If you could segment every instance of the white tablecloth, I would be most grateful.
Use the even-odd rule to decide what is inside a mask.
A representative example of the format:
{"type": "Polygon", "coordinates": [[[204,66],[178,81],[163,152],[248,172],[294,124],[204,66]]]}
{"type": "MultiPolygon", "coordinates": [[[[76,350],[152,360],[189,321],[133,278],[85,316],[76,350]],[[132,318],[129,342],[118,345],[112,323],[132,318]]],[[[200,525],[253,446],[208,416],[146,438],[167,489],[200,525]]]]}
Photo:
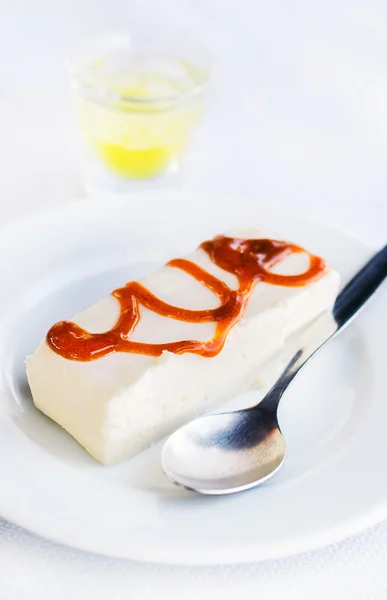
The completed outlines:
{"type": "Polygon", "coordinates": [[[318,600],[322,599],[383,600],[387,599],[387,522],[355,538],[326,549],[284,560],[250,565],[228,567],[182,567],[150,565],[98,557],[43,541],[16,527],[0,522],[0,596],[2,600],[66,600],[126,600],[133,598],[144,600],[206,599],[219,600],[238,597],[254,600],[261,598],[268,600],[318,600]]]}
{"type": "MultiPolygon", "coordinates": [[[[185,187],[252,194],[261,199],[275,200],[345,227],[375,246],[386,242],[387,218],[387,4],[380,0],[302,0],[265,2],[260,0],[113,0],[97,2],[93,0],[37,0],[30,2],[0,0],[0,222],[6,221],[82,194],[74,151],[74,133],[62,63],[65,50],[76,37],[107,26],[142,27],[150,21],[162,30],[172,24],[187,28],[207,42],[218,61],[209,111],[186,160],[185,187]]],[[[246,598],[285,599],[354,598],[370,600],[387,598],[387,522],[333,547],[285,560],[245,566],[206,568],[185,568],[145,565],[98,557],[46,542],[0,519],[0,600],[87,598],[112,600],[131,597],[159,599],[180,597],[227,598],[240,593],[246,598]]]]}

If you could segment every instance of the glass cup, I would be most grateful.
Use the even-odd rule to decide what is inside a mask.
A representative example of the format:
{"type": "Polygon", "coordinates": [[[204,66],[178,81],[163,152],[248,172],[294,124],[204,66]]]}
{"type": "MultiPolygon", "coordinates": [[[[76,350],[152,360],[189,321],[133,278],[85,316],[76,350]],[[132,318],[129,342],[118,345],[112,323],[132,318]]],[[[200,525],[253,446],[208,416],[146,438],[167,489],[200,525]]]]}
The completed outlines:
{"type": "Polygon", "coordinates": [[[119,33],[98,36],[81,44],[70,56],[69,65],[76,112],[78,116],[84,144],[84,183],[87,191],[128,191],[141,187],[146,183],[158,186],[171,185],[171,180],[179,171],[181,162],[195,125],[203,110],[204,98],[210,71],[210,62],[207,52],[197,44],[188,41],[186,37],[176,37],[140,36],[119,33]]]}

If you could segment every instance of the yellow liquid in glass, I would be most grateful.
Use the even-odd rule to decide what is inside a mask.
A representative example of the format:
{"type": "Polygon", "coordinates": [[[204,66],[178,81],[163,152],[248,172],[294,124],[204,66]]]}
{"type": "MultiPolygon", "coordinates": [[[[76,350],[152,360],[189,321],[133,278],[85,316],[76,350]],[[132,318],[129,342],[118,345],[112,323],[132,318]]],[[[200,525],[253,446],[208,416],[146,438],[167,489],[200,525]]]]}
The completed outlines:
{"type": "Polygon", "coordinates": [[[157,175],[164,171],[171,161],[174,155],[173,148],[166,146],[157,146],[150,148],[137,148],[132,149],[119,144],[115,144],[111,142],[99,141],[97,144],[98,153],[100,157],[109,169],[122,176],[136,179],[149,178],[157,175]]]}
{"type": "MultiPolygon", "coordinates": [[[[166,171],[174,161],[179,160],[185,149],[193,127],[200,113],[201,104],[198,99],[179,104],[168,101],[160,101],[155,99],[172,97],[183,91],[175,80],[158,73],[120,74],[120,82],[115,81],[108,87],[109,91],[118,97],[129,98],[133,101],[112,101],[100,103],[87,99],[78,99],[78,111],[87,144],[92,153],[97,155],[99,159],[109,171],[125,178],[138,179],[152,178],[166,171]],[[137,103],[132,100],[137,98],[142,100],[137,103]]],[[[190,76],[194,73],[191,66],[183,63],[190,76]]],[[[192,78],[188,81],[192,87],[192,78]]]]}

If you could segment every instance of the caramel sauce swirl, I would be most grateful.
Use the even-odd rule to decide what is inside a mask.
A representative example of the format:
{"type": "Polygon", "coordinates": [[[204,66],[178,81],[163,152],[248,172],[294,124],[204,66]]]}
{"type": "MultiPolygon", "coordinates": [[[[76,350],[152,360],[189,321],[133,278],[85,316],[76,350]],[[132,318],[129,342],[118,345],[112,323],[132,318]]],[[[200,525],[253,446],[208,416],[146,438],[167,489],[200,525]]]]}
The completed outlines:
{"type": "Polygon", "coordinates": [[[309,255],[310,261],[309,268],[303,273],[295,275],[282,275],[273,273],[271,269],[279,262],[293,253],[305,253],[304,249],[296,245],[269,239],[241,239],[222,236],[217,236],[213,239],[202,243],[200,247],[206,252],[213,263],[222,269],[236,276],[238,283],[238,289],[232,290],[222,281],[191,261],[183,259],[173,259],[166,265],[172,268],[177,268],[185,272],[209,289],[219,298],[219,306],[213,309],[197,310],[190,310],[174,306],[161,300],[138,282],[132,281],[111,293],[120,303],[120,315],[115,325],[109,330],[102,333],[89,332],[72,322],[62,321],[57,323],[47,332],[46,342],[52,350],[66,359],[85,362],[95,360],[115,352],[125,352],[143,354],[156,357],[167,351],[177,354],[189,352],[205,357],[214,357],[222,350],[229,332],[236,323],[242,318],[255,286],[259,282],[288,287],[304,286],[320,279],[328,269],[325,261],[317,256],[309,255]],[[161,344],[145,343],[132,341],[131,336],[140,319],[140,304],[161,316],[185,322],[196,323],[213,322],[217,325],[214,337],[208,341],[184,340],[161,344]]]}

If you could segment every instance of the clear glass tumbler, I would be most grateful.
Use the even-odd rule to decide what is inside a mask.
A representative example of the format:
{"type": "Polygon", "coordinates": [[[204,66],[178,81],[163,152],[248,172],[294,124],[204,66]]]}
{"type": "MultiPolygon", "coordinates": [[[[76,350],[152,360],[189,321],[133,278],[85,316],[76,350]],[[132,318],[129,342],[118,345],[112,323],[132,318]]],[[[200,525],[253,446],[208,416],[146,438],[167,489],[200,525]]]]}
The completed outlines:
{"type": "Polygon", "coordinates": [[[163,187],[180,169],[181,161],[195,125],[203,109],[205,92],[210,74],[210,59],[205,49],[181,36],[148,36],[118,33],[101,35],[86,41],[76,48],[70,56],[69,65],[76,112],[78,116],[84,143],[84,183],[87,191],[128,191],[141,188],[145,183],[163,187]]]}

